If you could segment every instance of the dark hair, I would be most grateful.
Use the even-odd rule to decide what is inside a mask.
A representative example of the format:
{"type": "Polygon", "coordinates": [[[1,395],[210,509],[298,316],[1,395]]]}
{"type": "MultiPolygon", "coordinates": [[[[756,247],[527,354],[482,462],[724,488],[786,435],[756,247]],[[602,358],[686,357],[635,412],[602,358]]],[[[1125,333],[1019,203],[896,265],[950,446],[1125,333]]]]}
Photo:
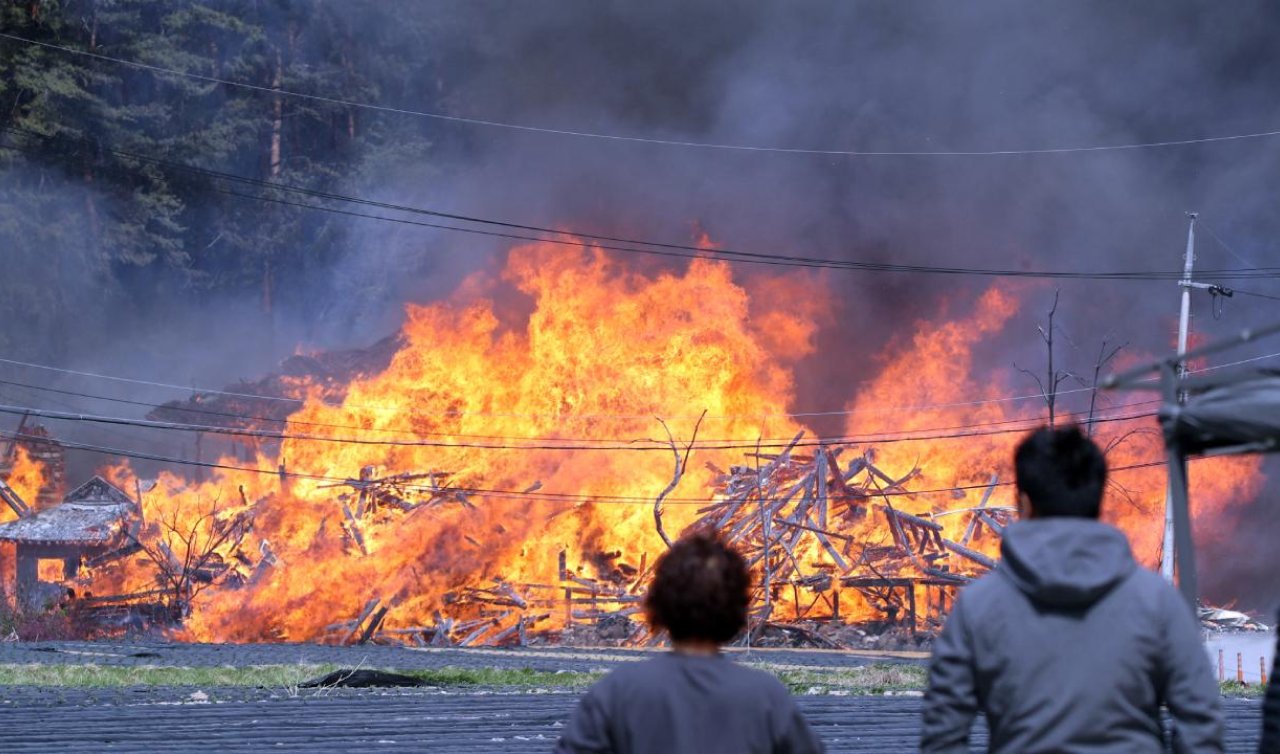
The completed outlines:
{"type": "Polygon", "coordinates": [[[732,639],[745,627],[750,596],[751,578],[745,561],[741,555],[712,534],[697,533],[683,537],[658,559],[653,580],[644,601],[646,614],[653,629],[666,629],[673,640],[698,639],[724,643],[732,639]]]}
{"type": "Polygon", "coordinates": [[[1043,427],[1032,433],[1019,444],[1015,452],[1016,483],[1019,491],[1026,494],[1035,515],[1039,517],[1057,516],[1091,518],[1098,518],[1107,475],[1106,460],[1097,445],[1074,425],[1056,428],[1043,427]]]}

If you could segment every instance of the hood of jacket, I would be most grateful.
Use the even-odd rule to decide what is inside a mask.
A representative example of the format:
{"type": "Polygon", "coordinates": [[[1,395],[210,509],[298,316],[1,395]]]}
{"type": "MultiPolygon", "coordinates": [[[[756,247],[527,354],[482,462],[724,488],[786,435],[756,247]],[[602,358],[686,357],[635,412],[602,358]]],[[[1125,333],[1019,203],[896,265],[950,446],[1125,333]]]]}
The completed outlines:
{"type": "Polygon", "coordinates": [[[997,569],[1035,602],[1060,607],[1085,607],[1097,601],[1137,568],[1126,536],[1114,526],[1091,519],[1054,517],[1016,522],[1005,529],[1001,548],[1002,560],[997,569]]]}

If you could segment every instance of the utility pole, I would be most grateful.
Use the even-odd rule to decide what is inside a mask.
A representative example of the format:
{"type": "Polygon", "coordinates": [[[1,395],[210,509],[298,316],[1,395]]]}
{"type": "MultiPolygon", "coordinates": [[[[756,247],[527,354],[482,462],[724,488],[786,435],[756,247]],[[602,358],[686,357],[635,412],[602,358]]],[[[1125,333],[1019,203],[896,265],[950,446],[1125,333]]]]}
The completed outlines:
{"type": "MultiPolygon", "coordinates": [[[[1194,262],[1194,227],[1198,213],[1188,212],[1189,224],[1185,251],[1183,276],[1179,283],[1181,289],[1181,303],[1178,336],[1178,357],[1186,353],[1189,331],[1190,307],[1190,296],[1193,285],[1192,277],[1194,262]]],[[[1170,582],[1174,582],[1174,562],[1175,558],[1173,520],[1172,491],[1167,489],[1165,502],[1164,529],[1161,558],[1161,575],[1170,582]]],[[[1179,377],[1185,372],[1186,364],[1180,360],[1178,367],[1179,377]]]]}
{"type": "MultiPolygon", "coordinates": [[[[1181,288],[1181,302],[1178,337],[1178,357],[1183,356],[1187,352],[1190,318],[1190,302],[1192,289],[1202,289],[1218,295],[1231,296],[1231,290],[1218,285],[1192,281],[1195,252],[1194,247],[1194,230],[1198,213],[1188,211],[1189,224],[1184,259],[1183,275],[1178,284],[1181,288]]],[[[1175,555],[1173,525],[1172,490],[1168,489],[1166,493],[1164,530],[1161,558],[1161,574],[1172,583],[1175,577],[1174,570],[1175,555]]],[[[1178,374],[1181,378],[1187,371],[1186,363],[1180,360],[1178,366],[1178,374]]],[[[1183,401],[1183,396],[1179,395],[1179,401],[1183,401]]]]}

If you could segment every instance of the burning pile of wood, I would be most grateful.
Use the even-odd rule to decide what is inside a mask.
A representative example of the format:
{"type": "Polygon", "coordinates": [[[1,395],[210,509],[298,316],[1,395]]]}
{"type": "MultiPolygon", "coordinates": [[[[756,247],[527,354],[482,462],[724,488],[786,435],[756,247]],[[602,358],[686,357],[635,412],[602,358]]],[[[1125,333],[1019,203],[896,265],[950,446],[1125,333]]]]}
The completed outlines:
{"type": "MultiPolygon", "coordinates": [[[[774,634],[796,643],[839,645],[812,628],[812,618],[842,626],[840,591],[853,589],[883,616],[883,624],[912,631],[939,625],[955,588],[994,566],[994,561],[971,546],[976,538],[1000,534],[1010,511],[987,506],[997,479],[993,478],[977,507],[957,512],[969,518],[959,542],[944,537],[943,526],[931,517],[900,511],[893,501],[912,494],[906,485],[919,476],[918,468],[896,479],[877,467],[873,450],[846,457],[849,449],[818,444],[799,453],[802,432],[777,454],[752,453],[746,457],[753,463],[715,470],[715,502],[699,510],[699,518],[688,528],[714,530],[742,551],[761,578],[751,616],[752,642],[774,634]],[[925,596],[925,607],[917,606],[917,594],[925,596]]],[[[634,645],[656,642],[638,616],[652,565],[644,554],[636,565],[621,562],[621,552],[598,553],[585,568],[572,569],[561,551],[558,584],[514,583],[502,580],[459,588],[445,595],[442,608],[421,625],[386,629],[382,624],[392,606],[373,597],[348,619],[328,626],[330,640],[341,643],[389,642],[432,646],[521,645],[572,638],[578,630],[589,634],[587,639],[634,645]],[[548,629],[554,615],[564,627],[559,633],[548,629]]],[[[363,549],[361,529],[383,508],[408,512],[449,502],[471,505],[464,492],[448,488],[448,474],[403,474],[378,478],[371,467],[344,484],[352,490],[340,496],[348,538],[363,549]]],[[[661,499],[655,510],[655,525],[662,530],[661,499]]]]}
{"type": "Polygon", "coordinates": [[[357,546],[363,554],[368,555],[364,531],[368,525],[385,521],[389,512],[413,513],[425,508],[448,503],[455,503],[474,509],[466,491],[447,485],[450,476],[448,472],[404,473],[378,477],[375,466],[364,466],[357,478],[322,486],[330,488],[346,487],[352,490],[337,497],[343,513],[342,529],[347,538],[357,546]]]}
{"type": "Polygon", "coordinates": [[[854,588],[891,623],[903,623],[913,631],[918,625],[938,622],[953,589],[994,566],[994,560],[967,545],[984,530],[998,534],[1007,522],[1008,511],[987,507],[997,479],[993,478],[978,507],[970,511],[970,521],[960,543],[944,538],[942,525],[935,520],[898,510],[892,500],[912,494],[906,485],[920,474],[918,468],[896,479],[875,466],[875,452],[869,449],[841,464],[847,448],[819,445],[810,453],[798,453],[802,432],[779,454],[752,454],[755,464],[735,466],[727,471],[716,469],[719,501],[699,511],[703,516],[690,528],[715,530],[740,549],[762,576],[760,595],[751,621],[757,636],[769,627],[799,632],[795,624],[816,610],[831,619],[841,619],[840,587],[854,588]],[[792,625],[784,626],[771,621],[779,605],[785,605],[792,625]],[[928,604],[923,612],[916,608],[916,587],[922,587],[928,604]],[[888,540],[881,542],[851,532],[888,532],[888,540]],[[884,526],[868,526],[867,518],[882,518],[884,526]],[[805,557],[804,553],[818,553],[822,558],[805,557]]]}
{"type": "Polygon", "coordinates": [[[558,638],[539,627],[557,611],[562,612],[565,625],[616,626],[614,638],[633,643],[647,636],[644,626],[630,618],[640,611],[644,572],[632,569],[636,578],[620,583],[614,580],[585,578],[571,571],[567,564],[567,553],[561,551],[558,584],[514,584],[497,578],[487,585],[462,587],[444,595],[444,609],[435,611],[429,624],[400,628],[383,628],[382,623],[391,607],[379,598],[370,599],[354,619],[333,624],[327,627],[330,640],[344,644],[385,643],[407,643],[419,646],[474,646],[527,645],[535,640],[548,641],[558,638]]]}
{"type": "MultiPolygon", "coordinates": [[[[968,517],[963,535],[952,541],[932,514],[918,515],[901,510],[893,501],[909,499],[918,468],[896,479],[875,465],[875,452],[804,442],[800,432],[779,453],[748,453],[744,464],[724,470],[712,465],[715,502],[700,509],[691,530],[715,530],[744,554],[759,578],[747,641],[839,646],[826,627],[844,627],[855,611],[839,602],[855,593],[881,617],[880,625],[910,632],[939,626],[955,588],[994,566],[994,561],[976,548],[974,540],[1000,534],[1010,511],[987,506],[997,481],[993,477],[977,508],[948,512],[968,517]]],[[[649,554],[641,554],[637,563],[624,562],[621,551],[596,553],[572,567],[563,551],[555,583],[519,583],[501,580],[455,588],[427,620],[415,625],[394,613],[395,601],[372,593],[352,608],[351,616],[327,626],[326,636],[335,643],[398,643],[432,646],[520,645],[557,642],[656,643],[638,614],[653,565],[649,554]],[[386,626],[389,614],[400,619],[386,626]]],[[[257,541],[258,552],[249,552],[246,538],[256,506],[242,499],[243,505],[234,517],[211,507],[195,523],[209,545],[178,559],[159,538],[150,550],[136,542],[156,565],[158,594],[166,596],[170,614],[181,620],[196,593],[214,583],[229,588],[252,583],[278,565],[266,540],[257,541]]],[[[438,470],[384,475],[368,465],[355,477],[331,485],[348,546],[368,556],[367,532],[442,505],[474,507],[465,489],[455,486],[448,472],[438,470]]],[[[678,484],[683,465],[677,453],[677,476],[655,505],[654,522],[663,539],[662,499],[678,484]]],[[[184,533],[176,520],[152,522],[172,535],[184,533]]],[[[865,624],[868,612],[859,604],[857,618],[865,624]]]]}

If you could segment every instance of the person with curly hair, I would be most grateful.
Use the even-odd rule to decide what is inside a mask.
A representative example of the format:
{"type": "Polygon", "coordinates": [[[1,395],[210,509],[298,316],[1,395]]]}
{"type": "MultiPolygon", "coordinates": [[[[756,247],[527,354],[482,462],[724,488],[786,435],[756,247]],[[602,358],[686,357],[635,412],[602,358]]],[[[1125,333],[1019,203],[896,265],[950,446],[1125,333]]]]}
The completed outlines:
{"type": "Polygon", "coordinates": [[[624,754],[807,754],[825,751],[785,687],[773,675],[735,663],[719,650],[746,627],[751,585],[750,573],[741,555],[710,534],[695,534],[681,538],[656,562],[655,575],[644,602],[647,619],[654,630],[668,632],[672,650],[615,670],[588,690],[573,713],[554,751],[563,754],[609,753],[624,754]]]}

